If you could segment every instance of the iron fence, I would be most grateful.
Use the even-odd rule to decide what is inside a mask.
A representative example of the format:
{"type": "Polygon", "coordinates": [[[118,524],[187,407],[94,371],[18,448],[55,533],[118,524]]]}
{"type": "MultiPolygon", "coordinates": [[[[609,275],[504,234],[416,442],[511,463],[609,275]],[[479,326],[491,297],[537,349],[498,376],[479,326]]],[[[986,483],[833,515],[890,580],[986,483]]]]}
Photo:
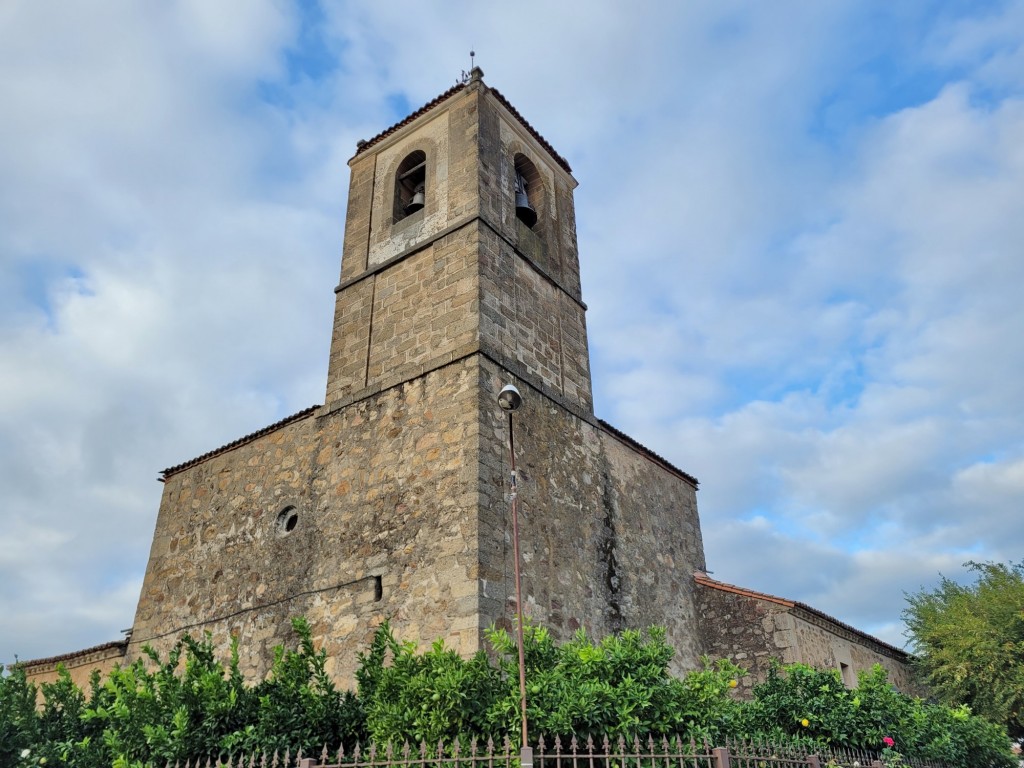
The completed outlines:
{"type": "MultiPolygon", "coordinates": [[[[245,755],[229,758],[211,758],[167,764],[165,768],[886,768],[879,754],[752,741],[730,741],[720,746],[668,737],[627,740],[623,738],[579,741],[573,736],[567,743],[558,737],[549,743],[542,737],[534,748],[515,750],[507,737],[499,745],[489,738],[484,744],[474,740],[464,747],[460,742],[395,746],[388,744],[382,750],[373,745],[364,749],[357,745],[350,753],[342,747],[332,752],[325,747],[315,757],[289,751],[245,755]]],[[[909,768],[949,768],[943,763],[900,758],[899,766],[909,768]]]]}

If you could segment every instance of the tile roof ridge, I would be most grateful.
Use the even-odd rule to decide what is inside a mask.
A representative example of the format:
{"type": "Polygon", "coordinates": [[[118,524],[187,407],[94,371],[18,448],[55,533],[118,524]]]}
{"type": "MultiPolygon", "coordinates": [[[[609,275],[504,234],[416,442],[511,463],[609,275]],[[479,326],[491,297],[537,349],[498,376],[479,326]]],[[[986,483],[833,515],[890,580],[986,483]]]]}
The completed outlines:
{"type": "Polygon", "coordinates": [[[666,459],[601,418],[597,418],[598,424],[611,434],[624,442],[649,456],[652,459],[659,463],[672,472],[679,475],[689,482],[697,489],[699,483],[698,479],[692,475],[680,469],[666,459]]]}
{"type": "Polygon", "coordinates": [[[239,438],[187,461],[162,470],[159,480],[163,482],[172,475],[191,467],[213,457],[250,442],[293,422],[298,421],[311,415],[319,409],[321,405],[313,405],[263,428],[239,438]]]}
{"type": "MultiPolygon", "coordinates": [[[[489,93],[517,119],[537,141],[566,172],[571,174],[572,170],[569,164],[536,129],[532,126],[501,92],[485,85],[480,77],[470,81],[458,83],[411,113],[403,119],[382,131],[368,140],[358,142],[354,157],[358,156],[386,138],[450,98],[468,87],[469,83],[479,81],[489,93]]],[[[474,69],[474,76],[478,72],[482,77],[482,70],[474,69]]]]}
{"type": "Polygon", "coordinates": [[[788,599],[722,582],[711,578],[705,572],[698,571],[693,574],[696,582],[705,586],[719,590],[776,603],[784,606],[798,608],[868,640],[897,654],[902,657],[910,657],[909,652],[857,628],[805,603],[788,599]]]}
{"type": "Polygon", "coordinates": [[[102,651],[119,647],[123,649],[127,648],[128,642],[128,638],[119,640],[111,641],[79,650],[58,655],[28,660],[17,660],[16,665],[24,668],[45,665],[50,665],[102,651]]]}
{"type": "Polygon", "coordinates": [[[567,173],[571,174],[572,170],[569,164],[552,146],[522,115],[497,88],[488,88],[490,93],[519,121],[552,157],[567,173]]]}
{"type": "Polygon", "coordinates": [[[755,598],[765,600],[789,607],[795,607],[797,603],[790,600],[766,593],[741,587],[710,578],[705,572],[698,571],[694,573],[694,580],[701,584],[718,590],[755,598]]]}
{"type": "Polygon", "coordinates": [[[387,128],[370,139],[358,142],[354,157],[359,155],[403,127],[443,102],[466,88],[468,83],[461,82],[452,87],[410,114],[400,121],[387,128]]]}

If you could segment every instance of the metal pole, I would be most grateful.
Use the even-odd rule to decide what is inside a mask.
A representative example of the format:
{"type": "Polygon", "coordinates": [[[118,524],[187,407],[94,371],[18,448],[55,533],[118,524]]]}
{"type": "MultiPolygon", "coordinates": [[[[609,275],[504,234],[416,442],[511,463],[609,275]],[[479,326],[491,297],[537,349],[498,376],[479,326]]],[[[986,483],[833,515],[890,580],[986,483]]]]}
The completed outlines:
{"type": "Polygon", "coordinates": [[[511,474],[511,489],[510,498],[513,527],[514,563],[519,669],[520,694],[521,698],[521,747],[526,750],[528,745],[526,687],[525,676],[523,615],[521,584],[519,528],[518,523],[517,485],[512,412],[509,412],[509,443],[511,474]]]}

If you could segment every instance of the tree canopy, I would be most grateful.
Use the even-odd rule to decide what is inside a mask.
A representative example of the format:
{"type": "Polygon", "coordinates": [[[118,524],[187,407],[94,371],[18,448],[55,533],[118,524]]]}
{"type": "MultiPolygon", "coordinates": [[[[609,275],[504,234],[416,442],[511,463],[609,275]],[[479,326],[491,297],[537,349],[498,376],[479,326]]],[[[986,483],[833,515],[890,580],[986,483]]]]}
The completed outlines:
{"type": "Polygon", "coordinates": [[[933,691],[948,705],[967,704],[974,713],[1006,726],[1011,737],[1024,738],[1024,565],[1023,561],[1007,564],[969,562],[964,564],[978,575],[976,583],[965,586],[943,577],[937,589],[920,591],[907,597],[909,605],[904,616],[924,678],[933,691]]]}

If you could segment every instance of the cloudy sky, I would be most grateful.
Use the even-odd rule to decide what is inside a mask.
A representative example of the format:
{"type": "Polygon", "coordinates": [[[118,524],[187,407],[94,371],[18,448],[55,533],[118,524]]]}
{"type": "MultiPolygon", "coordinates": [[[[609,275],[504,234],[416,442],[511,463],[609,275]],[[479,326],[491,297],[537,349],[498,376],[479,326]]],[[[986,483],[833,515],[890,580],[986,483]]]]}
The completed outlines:
{"type": "Polygon", "coordinates": [[[874,1],[676,2],[589,0],[558,2],[360,2],[4,0],[0,8],[0,661],[48,656],[119,638],[132,622],[162,487],[158,472],[322,400],[351,154],[358,139],[372,136],[454,84],[474,48],[487,82],[501,91],[574,167],[580,248],[598,414],[701,479],[700,506],[709,567],[718,579],[798,599],[900,645],[903,592],[935,584],[940,572],[960,579],[966,559],[1020,560],[1024,546],[1024,3],[874,1]]]}

